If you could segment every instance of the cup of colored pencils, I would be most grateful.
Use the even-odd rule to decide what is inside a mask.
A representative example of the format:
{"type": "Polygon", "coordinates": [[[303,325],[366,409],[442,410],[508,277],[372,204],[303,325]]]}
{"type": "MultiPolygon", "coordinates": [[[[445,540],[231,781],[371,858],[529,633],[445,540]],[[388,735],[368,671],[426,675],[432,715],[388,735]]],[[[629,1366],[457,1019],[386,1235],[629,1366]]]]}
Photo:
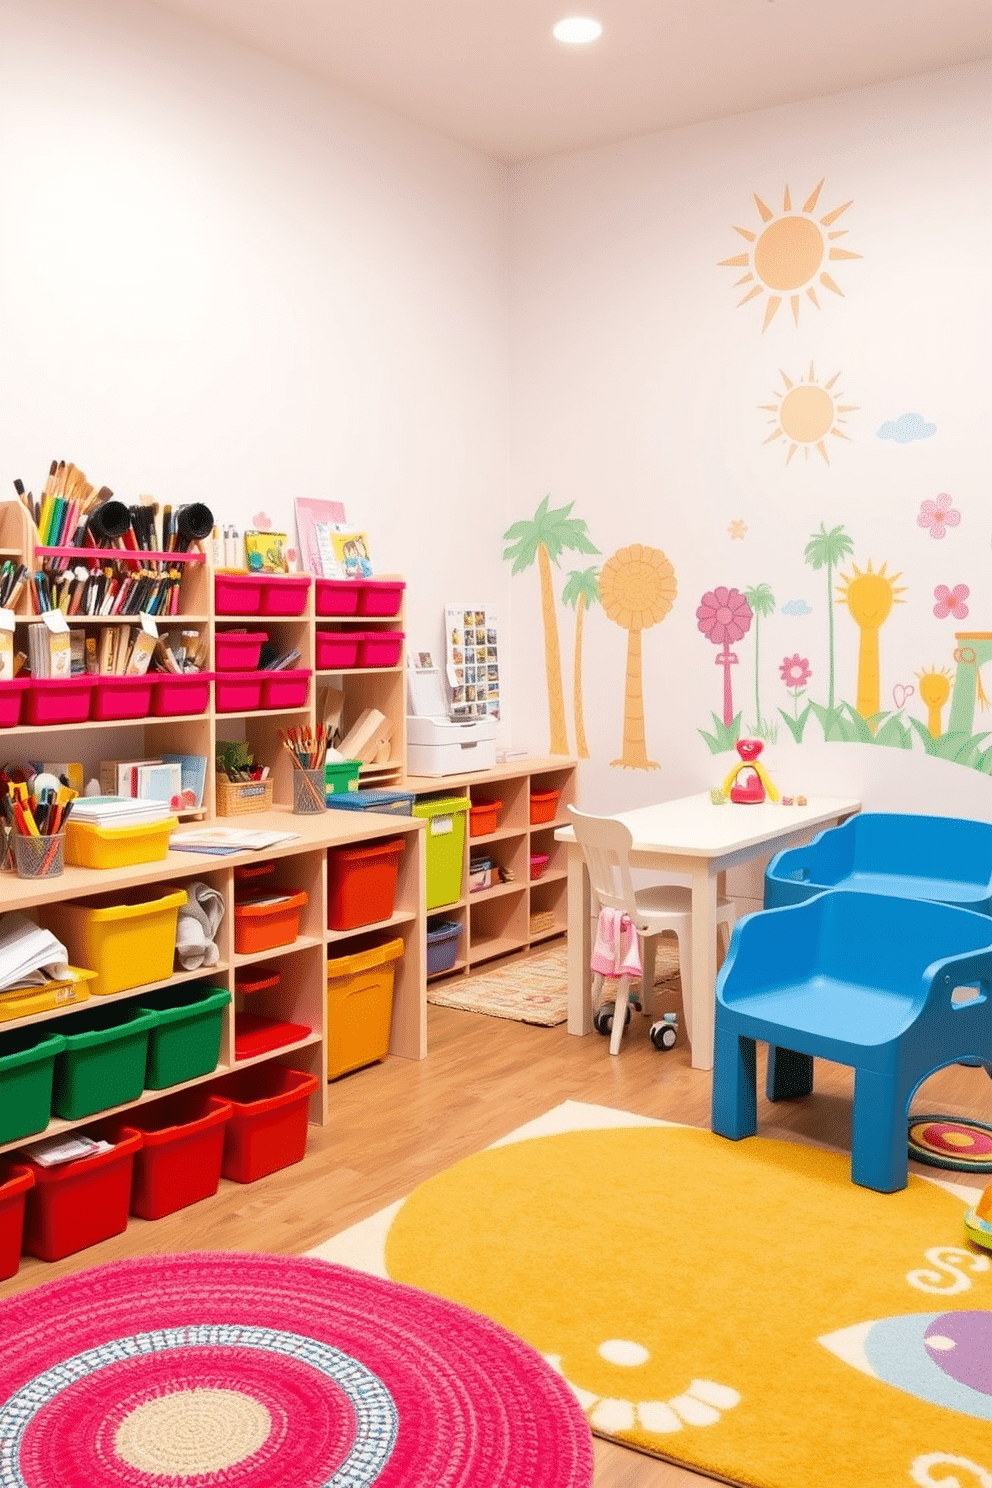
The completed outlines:
{"type": "Polygon", "coordinates": [[[293,813],[298,814],[314,814],[326,810],[325,766],[327,745],[326,729],[322,723],[313,728],[308,726],[279,731],[280,741],[290,756],[293,766],[293,813]]]}

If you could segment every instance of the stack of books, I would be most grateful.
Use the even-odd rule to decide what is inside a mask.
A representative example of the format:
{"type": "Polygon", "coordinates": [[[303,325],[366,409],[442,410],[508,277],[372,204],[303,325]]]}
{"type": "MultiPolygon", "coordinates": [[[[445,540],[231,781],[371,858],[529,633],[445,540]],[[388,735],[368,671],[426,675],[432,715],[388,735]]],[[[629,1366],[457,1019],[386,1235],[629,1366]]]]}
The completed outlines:
{"type": "Polygon", "coordinates": [[[74,822],[102,828],[120,828],[151,824],[167,820],[172,814],[169,802],[104,795],[91,797],[79,797],[73,804],[72,818],[74,822]]]}

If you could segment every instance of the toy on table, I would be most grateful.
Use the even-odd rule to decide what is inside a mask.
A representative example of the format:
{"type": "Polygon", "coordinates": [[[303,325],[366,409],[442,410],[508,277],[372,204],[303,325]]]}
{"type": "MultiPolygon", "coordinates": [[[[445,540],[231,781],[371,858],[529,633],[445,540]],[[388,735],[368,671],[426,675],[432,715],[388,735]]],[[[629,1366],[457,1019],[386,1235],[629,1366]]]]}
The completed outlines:
{"type": "Polygon", "coordinates": [[[757,758],[764,749],[763,741],[755,739],[741,739],[735,744],[741,763],[730,771],[722,787],[724,794],[729,794],[730,801],[740,804],[754,804],[764,802],[766,795],[773,801],[778,801],[779,793],[757,758]]]}
{"type": "Polygon", "coordinates": [[[992,1186],[990,1184],[975,1207],[970,1209],[965,1214],[964,1223],[967,1236],[974,1244],[992,1251],[992,1186]]]}

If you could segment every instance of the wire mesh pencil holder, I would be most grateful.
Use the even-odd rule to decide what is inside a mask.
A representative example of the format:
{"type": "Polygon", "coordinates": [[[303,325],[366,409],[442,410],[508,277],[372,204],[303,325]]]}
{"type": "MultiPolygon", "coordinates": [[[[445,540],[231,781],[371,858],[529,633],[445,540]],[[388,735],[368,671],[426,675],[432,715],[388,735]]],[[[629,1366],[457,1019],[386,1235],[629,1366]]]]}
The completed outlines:
{"type": "Polygon", "coordinates": [[[62,875],[64,869],[65,833],[59,833],[53,836],[27,836],[15,833],[11,838],[16,872],[22,878],[43,878],[62,875]]]}
{"type": "Polygon", "coordinates": [[[326,811],[326,792],[325,773],[323,768],[310,769],[301,767],[293,767],[293,814],[315,814],[326,811]]]}

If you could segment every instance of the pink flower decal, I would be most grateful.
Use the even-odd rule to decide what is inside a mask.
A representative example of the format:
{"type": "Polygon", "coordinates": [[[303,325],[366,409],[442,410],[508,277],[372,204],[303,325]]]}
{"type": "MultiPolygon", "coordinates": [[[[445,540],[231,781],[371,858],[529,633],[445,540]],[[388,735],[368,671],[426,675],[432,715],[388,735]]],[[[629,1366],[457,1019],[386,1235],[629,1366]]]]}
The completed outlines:
{"type": "Polygon", "coordinates": [[[256,530],[263,531],[269,531],[272,527],[272,521],[268,514],[263,511],[254,515],[252,519],[253,525],[256,530]]]}
{"type": "Polygon", "coordinates": [[[951,616],[957,620],[965,619],[969,612],[966,601],[970,594],[969,586],[962,584],[957,585],[952,589],[943,584],[935,586],[934,597],[937,602],[933,608],[934,615],[941,620],[951,616]]]}
{"type": "Polygon", "coordinates": [[[727,645],[741,639],[750,628],[752,613],[749,603],[738,589],[719,586],[713,591],[705,593],[696,612],[699,630],[715,645],[727,645]]]}
{"type": "Polygon", "coordinates": [[[785,657],[779,667],[781,679],[787,688],[805,688],[812,674],[808,659],[801,658],[797,652],[791,657],[785,657]]]}
{"type": "Polygon", "coordinates": [[[947,528],[959,525],[961,518],[960,512],[952,507],[950,494],[942,493],[937,496],[935,500],[923,500],[917,519],[917,526],[928,529],[932,538],[941,539],[945,536],[947,528]]]}

